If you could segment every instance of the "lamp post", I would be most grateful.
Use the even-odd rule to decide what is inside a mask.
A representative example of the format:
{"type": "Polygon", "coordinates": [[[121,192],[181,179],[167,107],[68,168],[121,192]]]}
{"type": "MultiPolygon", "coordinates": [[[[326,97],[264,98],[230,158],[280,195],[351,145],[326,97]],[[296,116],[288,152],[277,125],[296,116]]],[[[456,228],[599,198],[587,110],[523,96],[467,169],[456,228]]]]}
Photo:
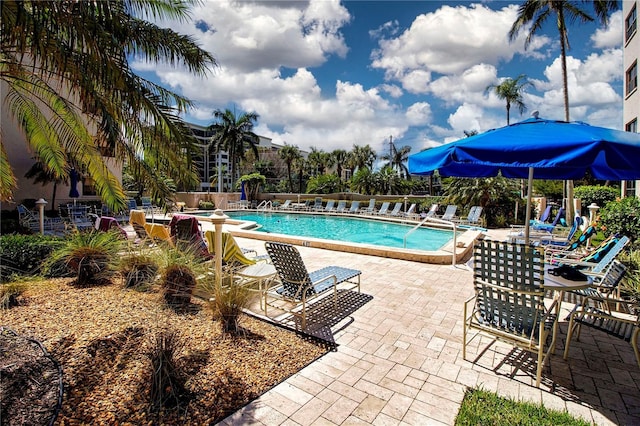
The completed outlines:
{"type": "Polygon", "coordinates": [[[222,249],[222,233],[223,225],[228,218],[221,209],[216,209],[210,217],[211,222],[214,224],[215,230],[214,250],[215,256],[215,269],[216,277],[215,275],[216,292],[221,291],[222,275],[222,260],[223,256],[222,249]]]}
{"type": "Polygon", "coordinates": [[[405,214],[407,210],[407,203],[408,197],[406,196],[404,196],[404,210],[405,214]]]}
{"type": "Polygon", "coordinates": [[[34,203],[38,206],[39,216],[39,229],[42,236],[44,233],[44,209],[47,203],[43,198],[41,198],[34,203]]]}

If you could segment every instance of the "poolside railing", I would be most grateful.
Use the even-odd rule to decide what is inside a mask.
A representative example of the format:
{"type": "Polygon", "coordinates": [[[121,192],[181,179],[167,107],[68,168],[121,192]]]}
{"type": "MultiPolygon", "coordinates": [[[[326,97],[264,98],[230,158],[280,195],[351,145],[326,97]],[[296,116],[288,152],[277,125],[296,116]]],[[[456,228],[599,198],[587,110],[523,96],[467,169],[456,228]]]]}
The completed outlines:
{"type": "Polygon", "coordinates": [[[455,222],[429,217],[425,217],[422,221],[417,224],[404,235],[403,240],[403,247],[406,248],[408,236],[427,222],[437,223],[451,227],[453,231],[453,240],[452,261],[452,265],[455,266],[456,264],[457,233],[457,226],[455,222]]]}
{"type": "Polygon", "coordinates": [[[272,210],[273,208],[271,200],[264,200],[255,208],[258,210],[272,210]]]}

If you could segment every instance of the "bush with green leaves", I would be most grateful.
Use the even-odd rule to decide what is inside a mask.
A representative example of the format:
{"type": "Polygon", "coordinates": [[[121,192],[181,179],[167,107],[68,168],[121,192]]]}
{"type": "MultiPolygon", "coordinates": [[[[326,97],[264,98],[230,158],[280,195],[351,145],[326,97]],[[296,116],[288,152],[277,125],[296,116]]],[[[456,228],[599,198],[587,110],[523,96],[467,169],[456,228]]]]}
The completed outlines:
{"type": "Polygon", "coordinates": [[[74,272],[77,278],[76,285],[83,287],[96,284],[103,284],[109,281],[116,272],[119,253],[124,245],[119,232],[101,232],[93,230],[88,232],[74,232],[57,248],[47,260],[45,264],[47,268],[64,262],[68,269],[74,272]]]}
{"type": "Polygon", "coordinates": [[[624,252],[619,255],[619,259],[627,268],[626,273],[621,284],[621,288],[623,295],[627,296],[635,302],[640,303],[640,250],[632,250],[627,253],[624,252]]]}
{"type": "Polygon", "coordinates": [[[587,185],[574,188],[574,198],[582,200],[582,214],[586,214],[588,211],[587,206],[594,203],[600,207],[604,207],[608,203],[615,200],[620,197],[620,189],[614,187],[598,185],[587,185]]]}
{"type": "Polygon", "coordinates": [[[640,241],[640,198],[634,197],[627,197],[617,201],[612,201],[599,210],[599,224],[602,230],[608,235],[614,233],[628,236],[636,246],[640,241]]]}
{"type": "Polygon", "coordinates": [[[42,266],[43,262],[62,242],[61,238],[50,236],[44,236],[39,234],[27,235],[11,235],[4,235],[0,237],[0,255],[2,259],[0,263],[2,281],[5,282],[13,276],[27,276],[40,275],[42,272],[42,266]]]}
{"type": "Polygon", "coordinates": [[[149,248],[141,247],[133,250],[121,257],[119,261],[119,269],[123,279],[125,288],[132,288],[141,291],[146,291],[155,280],[159,270],[159,266],[156,260],[156,257],[149,248]]]}
{"type": "Polygon", "coordinates": [[[324,174],[309,179],[307,184],[306,193],[325,194],[329,194],[339,192],[343,189],[343,185],[339,177],[333,174],[324,174]]]}
{"type": "Polygon", "coordinates": [[[215,203],[211,201],[200,200],[199,203],[199,208],[203,210],[213,210],[215,207],[215,203]]]}
{"type": "Polygon", "coordinates": [[[179,249],[171,247],[164,247],[158,258],[160,266],[160,283],[165,301],[171,308],[182,309],[187,308],[190,302],[193,291],[197,283],[197,277],[201,276],[207,273],[208,263],[203,263],[201,258],[196,252],[195,247],[188,247],[179,249]]]}

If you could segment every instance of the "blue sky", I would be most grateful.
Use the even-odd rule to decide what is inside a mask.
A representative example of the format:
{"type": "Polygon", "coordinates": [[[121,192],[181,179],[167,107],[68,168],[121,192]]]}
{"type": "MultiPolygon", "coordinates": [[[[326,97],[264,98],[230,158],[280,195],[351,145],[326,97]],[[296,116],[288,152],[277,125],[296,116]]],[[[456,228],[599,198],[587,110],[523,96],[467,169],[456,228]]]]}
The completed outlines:
{"type": "MultiPolygon", "coordinates": [[[[313,147],[327,151],[368,144],[380,154],[385,153],[391,135],[397,147],[410,146],[413,152],[464,137],[464,131],[482,131],[506,125],[505,103],[485,90],[488,85],[525,74],[534,85],[525,94],[526,111],[522,116],[512,108],[511,123],[527,118],[533,110],[538,110],[543,118],[564,120],[558,37],[553,18],[525,51],[524,40],[529,31],[522,31],[518,39],[510,43],[507,34],[517,15],[518,2],[360,1],[317,0],[299,1],[204,0],[191,11],[192,20],[185,22],[163,22],[159,24],[194,37],[201,46],[215,56],[219,64],[206,78],[195,78],[183,69],[133,62],[134,68],[144,76],[192,99],[196,106],[184,119],[204,125],[212,123],[214,109],[234,108],[238,111],[254,111],[260,115],[255,133],[307,150],[313,147]]],[[[571,119],[611,128],[622,129],[622,13],[612,14],[607,30],[593,24],[574,23],[569,27],[571,48],[568,54],[571,119]]],[[[591,14],[591,5],[578,3],[591,14]]]]}

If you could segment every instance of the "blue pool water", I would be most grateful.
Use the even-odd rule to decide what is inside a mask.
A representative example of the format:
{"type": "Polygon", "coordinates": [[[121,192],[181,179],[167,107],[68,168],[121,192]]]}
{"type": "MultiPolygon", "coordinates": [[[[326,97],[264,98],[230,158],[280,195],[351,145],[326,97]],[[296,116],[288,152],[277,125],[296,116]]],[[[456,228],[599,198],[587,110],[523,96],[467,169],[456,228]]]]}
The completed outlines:
{"type": "MultiPolygon", "coordinates": [[[[280,213],[236,212],[225,212],[229,217],[235,219],[255,222],[262,226],[256,231],[297,236],[303,236],[323,239],[376,245],[397,248],[403,248],[403,239],[405,235],[415,225],[406,225],[378,220],[365,219],[328,215],[315,215],[280,213]]],[[[452,231],[423,228],[419,228],[412,232],[407,238],[406,248],[430,251],[438,250],[453,238],[452,231]]]]}

